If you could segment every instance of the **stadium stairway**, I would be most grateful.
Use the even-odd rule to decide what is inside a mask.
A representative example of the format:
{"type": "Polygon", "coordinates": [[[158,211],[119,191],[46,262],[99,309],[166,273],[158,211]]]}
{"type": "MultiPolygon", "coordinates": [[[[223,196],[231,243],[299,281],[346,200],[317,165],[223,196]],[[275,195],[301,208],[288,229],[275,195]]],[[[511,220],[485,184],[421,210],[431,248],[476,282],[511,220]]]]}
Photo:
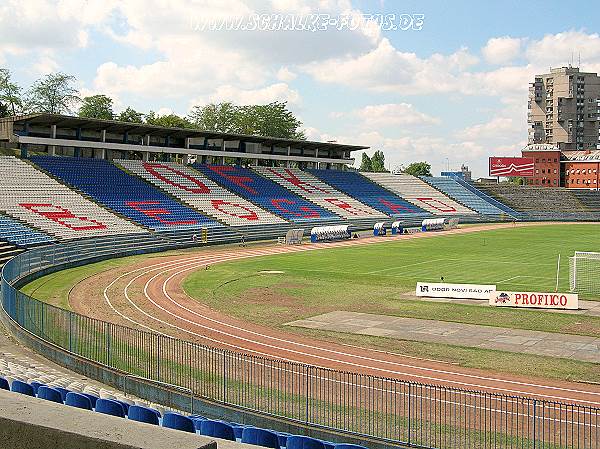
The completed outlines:
{"type": "Polygon", "coordinates": [[[266,177],[298,195],[340,216],[345,219],[353,220],[372,219],[384,219],[388,218],[385,214],[335,189],[311,174],[294,168],[272,167],[254,167],[254,170],[261,175],[266,177]]]}
{"type": "Polygon", "coordinates": [[[283,219],[261,208],[224,188],[194,169],[180,164],[163,162],[145,162],[137,160],[114,160],[115,163],[168,193],[187,205],[232,227],[244,227],[278,225],[287,223],[283,219]]]}
{"type": "Polygon", "coordinates": [[[72,188],[80,191],[104,207],[115,212],[148,229],[155,231],[178,230],[199,230],[204,227],[210,228],[223,226],[222,224],[180,203],[163,192],[145,181],[124,171],[106,160],[83,158],[69,158],[46,156],[35,156],[30,159],[35,164],[72,188]]]}
{"type": "Polygon", "coordinates": [[[378,210],[391,217],[396,218],[415,218],[419,217],[424,218],[430,216],[431,214],[387,190],[357,172],[351,171],[309,169],[308,172],[340,191],[373,208],[378,210]]]}
{"type": "Polygon", "coordinates": [[[239,166],[217,165],[194,164],[193,167],[215,182],[240,196],[270,212],[298,225],[321,225],[326,222],[339,224],[340,217],[326,209],[316,205],[288,190],[277,183],[249,169],[239,166]]]}
{"type": "Polygon", "coordinates": [[[478,195],[458,182],[454,179],[449,177],[425,177],[420,178],[439,191],[466,207],[483,215],[500,219],[506,218],[507,212],[491,203],[482,195],[478,195]]]}
{"type": "Polygon", "coordinates": [[[367,178],[381,186],[395,193],[406,200],[434,215],[453,216],[477,216],[475,212],[458,203],[434,188],[421,179],[405,174],[377,173],[363,173],[367,178]]]}
{"type": "Polygon", "coordinates": [[[527,186],[519,186],[507,184],[494,184],[480,183],[477,188],[517,211],[527,215],[528,219],[535,220],[574,220],[583,221],[600,219],[600,211],[592,209],[582,202],[572,190],[563,188],[527,186]]]}

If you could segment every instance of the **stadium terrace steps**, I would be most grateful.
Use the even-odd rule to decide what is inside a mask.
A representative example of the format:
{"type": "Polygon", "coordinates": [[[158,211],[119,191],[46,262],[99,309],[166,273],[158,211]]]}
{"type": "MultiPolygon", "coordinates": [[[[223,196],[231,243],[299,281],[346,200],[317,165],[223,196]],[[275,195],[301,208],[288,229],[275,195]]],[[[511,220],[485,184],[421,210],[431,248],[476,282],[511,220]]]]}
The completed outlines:
{"type": "Polygon", "coordinates": [[[497,200],[497,199],[478,189],[476,187],[473,183],[467,182],[459,177],[452,177],[455,181],[466,189],[470,191],[509,215],[516,218],[522,218],[526,215],[511,208],[505,204],[497,200]]]}
{"type": "Polygon", "coordinates": [[[573,189],[572,192],[578,200],[582,202],[587,208],[595,212],[600,212],[600,191],[596,191],[580,189],[573,189]]]}
{"type": "Polygon", "coordinates": [[[254,170],[258,173],[281,185],[291,191],[324,208],[346,219],[387,218],[385,214],[366,205],[349,196],[338,191],[309,173],[294,168],[272,167],[255,167],[254,170]]]}
{"type": "Polygon", "coordinates": [[[519,186],[507,184],[492,184],[482,183],[476,187],[516,210],[527,214],[534,217],[561,215],[568,216],[579,214],[583,216],[589,215],[595,212],[583,204],[573,192],[568,189],[563,188],[524,186],[519,186]]]}
{"type": "Polygon", "coordinates": [[[333,187],[363,203],[376,209],[392,217],[406,217],[429,216],[429,213],[387,190],[357,172],[351,171],[309,169],[307,171],[333,187]]]}
{"type": "Polygon", "coordinates": [[[310,223],[319,224],[323,221],[338,221],[340,217],[327,210],[308,201],[304,198],[291,192],[277,183],[249,169],[239,166],[217,165],[196,164],[192,166],[209,178],[233,192],[261,207],[285,219],[298,224],[310,223]]]}
{"type": "Polygon", "coordinates": [[[214,182],[196,170],[176,163],[158,162],[145,162],[137,160],[117,160],[113,162],[165,191],[186,204],[230,226],[254,226],[283,224],[287,222],[277,216],[258,207],[252,203],[232,193],[214,182]]]}
{"type": "Polygon", "coordinates": [[[224,226],[216,221],[178,202],[160,190],[143,180],[127,173],[106,160],[85,158],[72,158],[45,156],[37,156],[30,159],[36,164],[70,186],[81,191],[103,206],[118,213],[139,224],[153,230],[199,229],[203,227],[224,226]]]}
{"type": "Polygon", "coordinates": [[[404,199],[429,212],[435,215],[461,215],[465,216],[477,213],[451,199],[422,180],[413,176],[404,174],[378,173],[362,173],[372,181],[397,194],[404,199]]]}
{"type": "Polygon", "coordinates": [[[0,239],[0,270],[4,264],[11,258],[23,251],[23,249],[18,248],[14,245],[0,239]]]}
{"type": "Polygon", "coordinates": [[[26,247],[51,243],[55,241],[52,237],[40,231],[34,229],[16,220],[2,214],[0,214],[0,239],[4,240],[19,247],[26,247]]]}
{"type": "Polygon", "coordinates": [[[483,197],[476,194],[459,183],[455,179],[448,177],[420,177],[426,182],[441,192],[463,205],[483,215],[500,216],[505,215],[506,211],[500,209],[483,198],[483,197]]]}
{"type": "Polygon", "coordinates": [[[71,190],[27,163],[14,157],[1,156],[0,161],[0,210],[10,216],[25,222],[30,226],[41,230],[58,238],[65,240],[104,235],[145,232],[140,227],[120,218],[71,190]]]}

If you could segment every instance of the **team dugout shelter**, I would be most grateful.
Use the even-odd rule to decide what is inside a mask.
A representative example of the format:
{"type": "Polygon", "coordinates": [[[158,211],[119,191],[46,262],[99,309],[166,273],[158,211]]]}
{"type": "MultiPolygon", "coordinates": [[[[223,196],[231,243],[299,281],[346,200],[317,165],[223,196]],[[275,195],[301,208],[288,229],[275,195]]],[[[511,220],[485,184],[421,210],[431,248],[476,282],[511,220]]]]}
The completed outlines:
{"type": "Polygon", "coordinates": [[[231,164],[246,166],[281,166],[294,168],[343,169],[355,162],[351,152],[370,148],[363,146],[248,135],[182,128],[174,128],[127,122],[76,117],[56,114],[35,113],[0,119],[0,144],[5,147],[20,149],[22,157],[27,157],[29,152],[44,153],[50,155],[95,158],[111,160],[116,159],[140,159],[144,161],[174,161],[182,163],[231,164]]]}

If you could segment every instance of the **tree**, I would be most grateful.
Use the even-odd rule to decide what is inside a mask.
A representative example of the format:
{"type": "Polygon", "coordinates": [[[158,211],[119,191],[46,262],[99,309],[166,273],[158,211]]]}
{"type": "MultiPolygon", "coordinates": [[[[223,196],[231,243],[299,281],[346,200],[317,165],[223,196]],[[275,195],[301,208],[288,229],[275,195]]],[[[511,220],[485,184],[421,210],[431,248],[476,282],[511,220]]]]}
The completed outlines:
{"type": "Polygon", "coordinates": [[[165,127],[186,128],[193,128],[193,125],[190,121],[175,114],[170,114],[161,116],[157,115],[154,111],[150,111],[146,116],[146,123],[148,124],[165,127]]]}
{"type": "Polygon", "coordinates": [[[21,87],[11,81],[11,74],[8,69],[0,68],[0,116],[3,117],[9,115],[16,115],[22,112],[23,106],[21,87]]]}
{"type": "Polygon", "coordinates": [[[417,176],[432,176],[431,171],[431,165],[426,162],[414,162],[404,169],[403,172],[410,175],[417,176]]]}
{"type": "Polygon", "coordinates": [[[525,181],[523,177],[508,177],[507,179],[509,183],[517,185],[524,185],[525,183],[525,181]]]}
{"type": "Polygon", "coordinates": [[[366,172],[372,172],[372,161],[371,159],[366,152],[363,152],[362,157],[361,164],[359,170],[359,171],[366,172]]]}
{"type": "Polygon", "coordinates": [[[384,154],[381,150],[377,150],[373,155],[371,158],[371,171],[376,172],[388,172],[385,168],[385,158],[384,154]]]}
{"type": "Polygon", "coordinates": [[[288,110],[286,102],[274,102],[264,105],[252,105],[238,106],[228,102],[216,104],[210,104],[203,107],[195,106],[188,119],[196,126],[203,129],[242,134],[260,135],[261,136],[305,140],[305,132],[300,129],[302,122],[296,118],[292,112],[288,110]]]}
{"type": "Polygon", "coordinates": [[[92,96],[84,97],[78,113],[79,117],[102,119],[110,120],[114,118],[113,107],[113,101],[111,98],[104,95],[94,95],[92,96]]]}
{"type": "Polygon", "coordinates": [[[27,93],[27,109],[33,112],[41,112],[57,114],[66,113],[70,112],[72,107],[80,101],[78,94],[78,90],[71,85],[75,80],[75,76],[67,75],[60,72],[47,75],[43,78],[36,80],[27,93]]]}
{"type": "Polygon", "coordinates": [[[144,123],[144,114],[135,110],[132,107],[128,107],[117,116],[117,120],[122,121],[134,123],[144,123]]]}
{"type": "Polygon", "coordinates": [[[236,119],[236,114],[238,114],[238,107],[230,102],[225,102],[216,104],[212,103],[201,107],[196,105],[187,118],[195,127],[203,130],[230,133],[238,132],[235,125],[236,119]]]}

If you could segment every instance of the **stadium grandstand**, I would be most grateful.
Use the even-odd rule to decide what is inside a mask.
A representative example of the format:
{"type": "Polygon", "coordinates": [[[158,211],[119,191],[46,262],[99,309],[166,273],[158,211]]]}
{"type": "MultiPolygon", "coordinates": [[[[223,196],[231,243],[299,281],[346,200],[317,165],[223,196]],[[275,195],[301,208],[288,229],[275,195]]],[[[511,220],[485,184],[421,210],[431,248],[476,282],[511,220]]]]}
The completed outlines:
{"type": "MultiPolygon", "coordinates": [[[[49,406],[49,413],[85,413],[118,418],[136,429],[134,421],[218,439],[218,447],[228,447],[221,440],[280,449],[382,449],[392,446],[434,448],[469,447],[466,439],[503,435],[496,447],[551,447],[545,434],[528,433],[523,424],[506,424],[507,416],[537,423],[538,418],[568,434],[577,424],[576,415],[594,416],[597,436],[598,409],[549,401],[535,397],[515,398],[492,390],[474,391],[481,379],[470,379],[469,390],[429,383],[425,375],[396,379],[382,366],[354,372],[272,356],[266,349],[278,343],[290,354],[339,363],[343,357],[308,354],[310,344],[296,350],[279,334],[252,351],[218,339],[241,329],[238,322],[218,332],[194,321],[198,316],[217,322],[219,316],[186,308],[186,315],[158,323],[146,310],[155,307],[168,312],[167,303],[178,304],[165,288],[157,300],[143,287],[148,302],[139,307],[126,293],[122,300],[146,318],[138,321],[119,312],[119,304],[111,302],[109,293],[123,278],[117,277],[104,289],[105,306],[118,314],[118,322],[107,321],[38,300],[20,291],[25,284],[49,274],[115,258],[191,248],[181,266],[168,255],[148,271],[133,272],[138,279],[176,270],[172,277],[193,269],[209,270],[212,263],[259,256],[266,246],[271,254],[326,248],[330,244],[285,245],[287,233],[304,227],[341,226],[347,240],[388,221],[415,232],[428,232],[422,221],[465,223],[561,220],[597,221],[600,217],[600,192],[472,183],[451,177],[416,177],[404,174],[358,172],[348,167],[354,163],[353,152],[368,149],[363,146],[242,135],[47,114],[34,114],[0,119],[0,138],[5,148],[17,149],[16,156],[0,156],[0,264],[2,268],[2,324],[21,342],[58,364],[108,385],[103,388],[37,362],[5,352],[0,353],[0,398],[7,402],[22,395],[35,413],[49,406]],[[237,254],[239,241],[275,240],[237,254]],[[232,244],[209,254],[196,247],[203,245],[232,244]],[[187,333],[189,340],[169,334],[172,327],[187,333]],[[494,428],[488,428],[487,413],[493,413],[494,428]],[[188,324],[197,326],[194,332],[182,327],[188,324]],[[459,436],[447,432],[459,428],[459,436]]],[[[359,243],[333,242],[332,247],[359,243]]],[[[242,329],[249,334],[260,334],[254,329],[242,329]]],[[[597,443],[580,446],[597,449],[597,443]]],[[[362,364],[369,355],[359,355],[362,364]]]]}

